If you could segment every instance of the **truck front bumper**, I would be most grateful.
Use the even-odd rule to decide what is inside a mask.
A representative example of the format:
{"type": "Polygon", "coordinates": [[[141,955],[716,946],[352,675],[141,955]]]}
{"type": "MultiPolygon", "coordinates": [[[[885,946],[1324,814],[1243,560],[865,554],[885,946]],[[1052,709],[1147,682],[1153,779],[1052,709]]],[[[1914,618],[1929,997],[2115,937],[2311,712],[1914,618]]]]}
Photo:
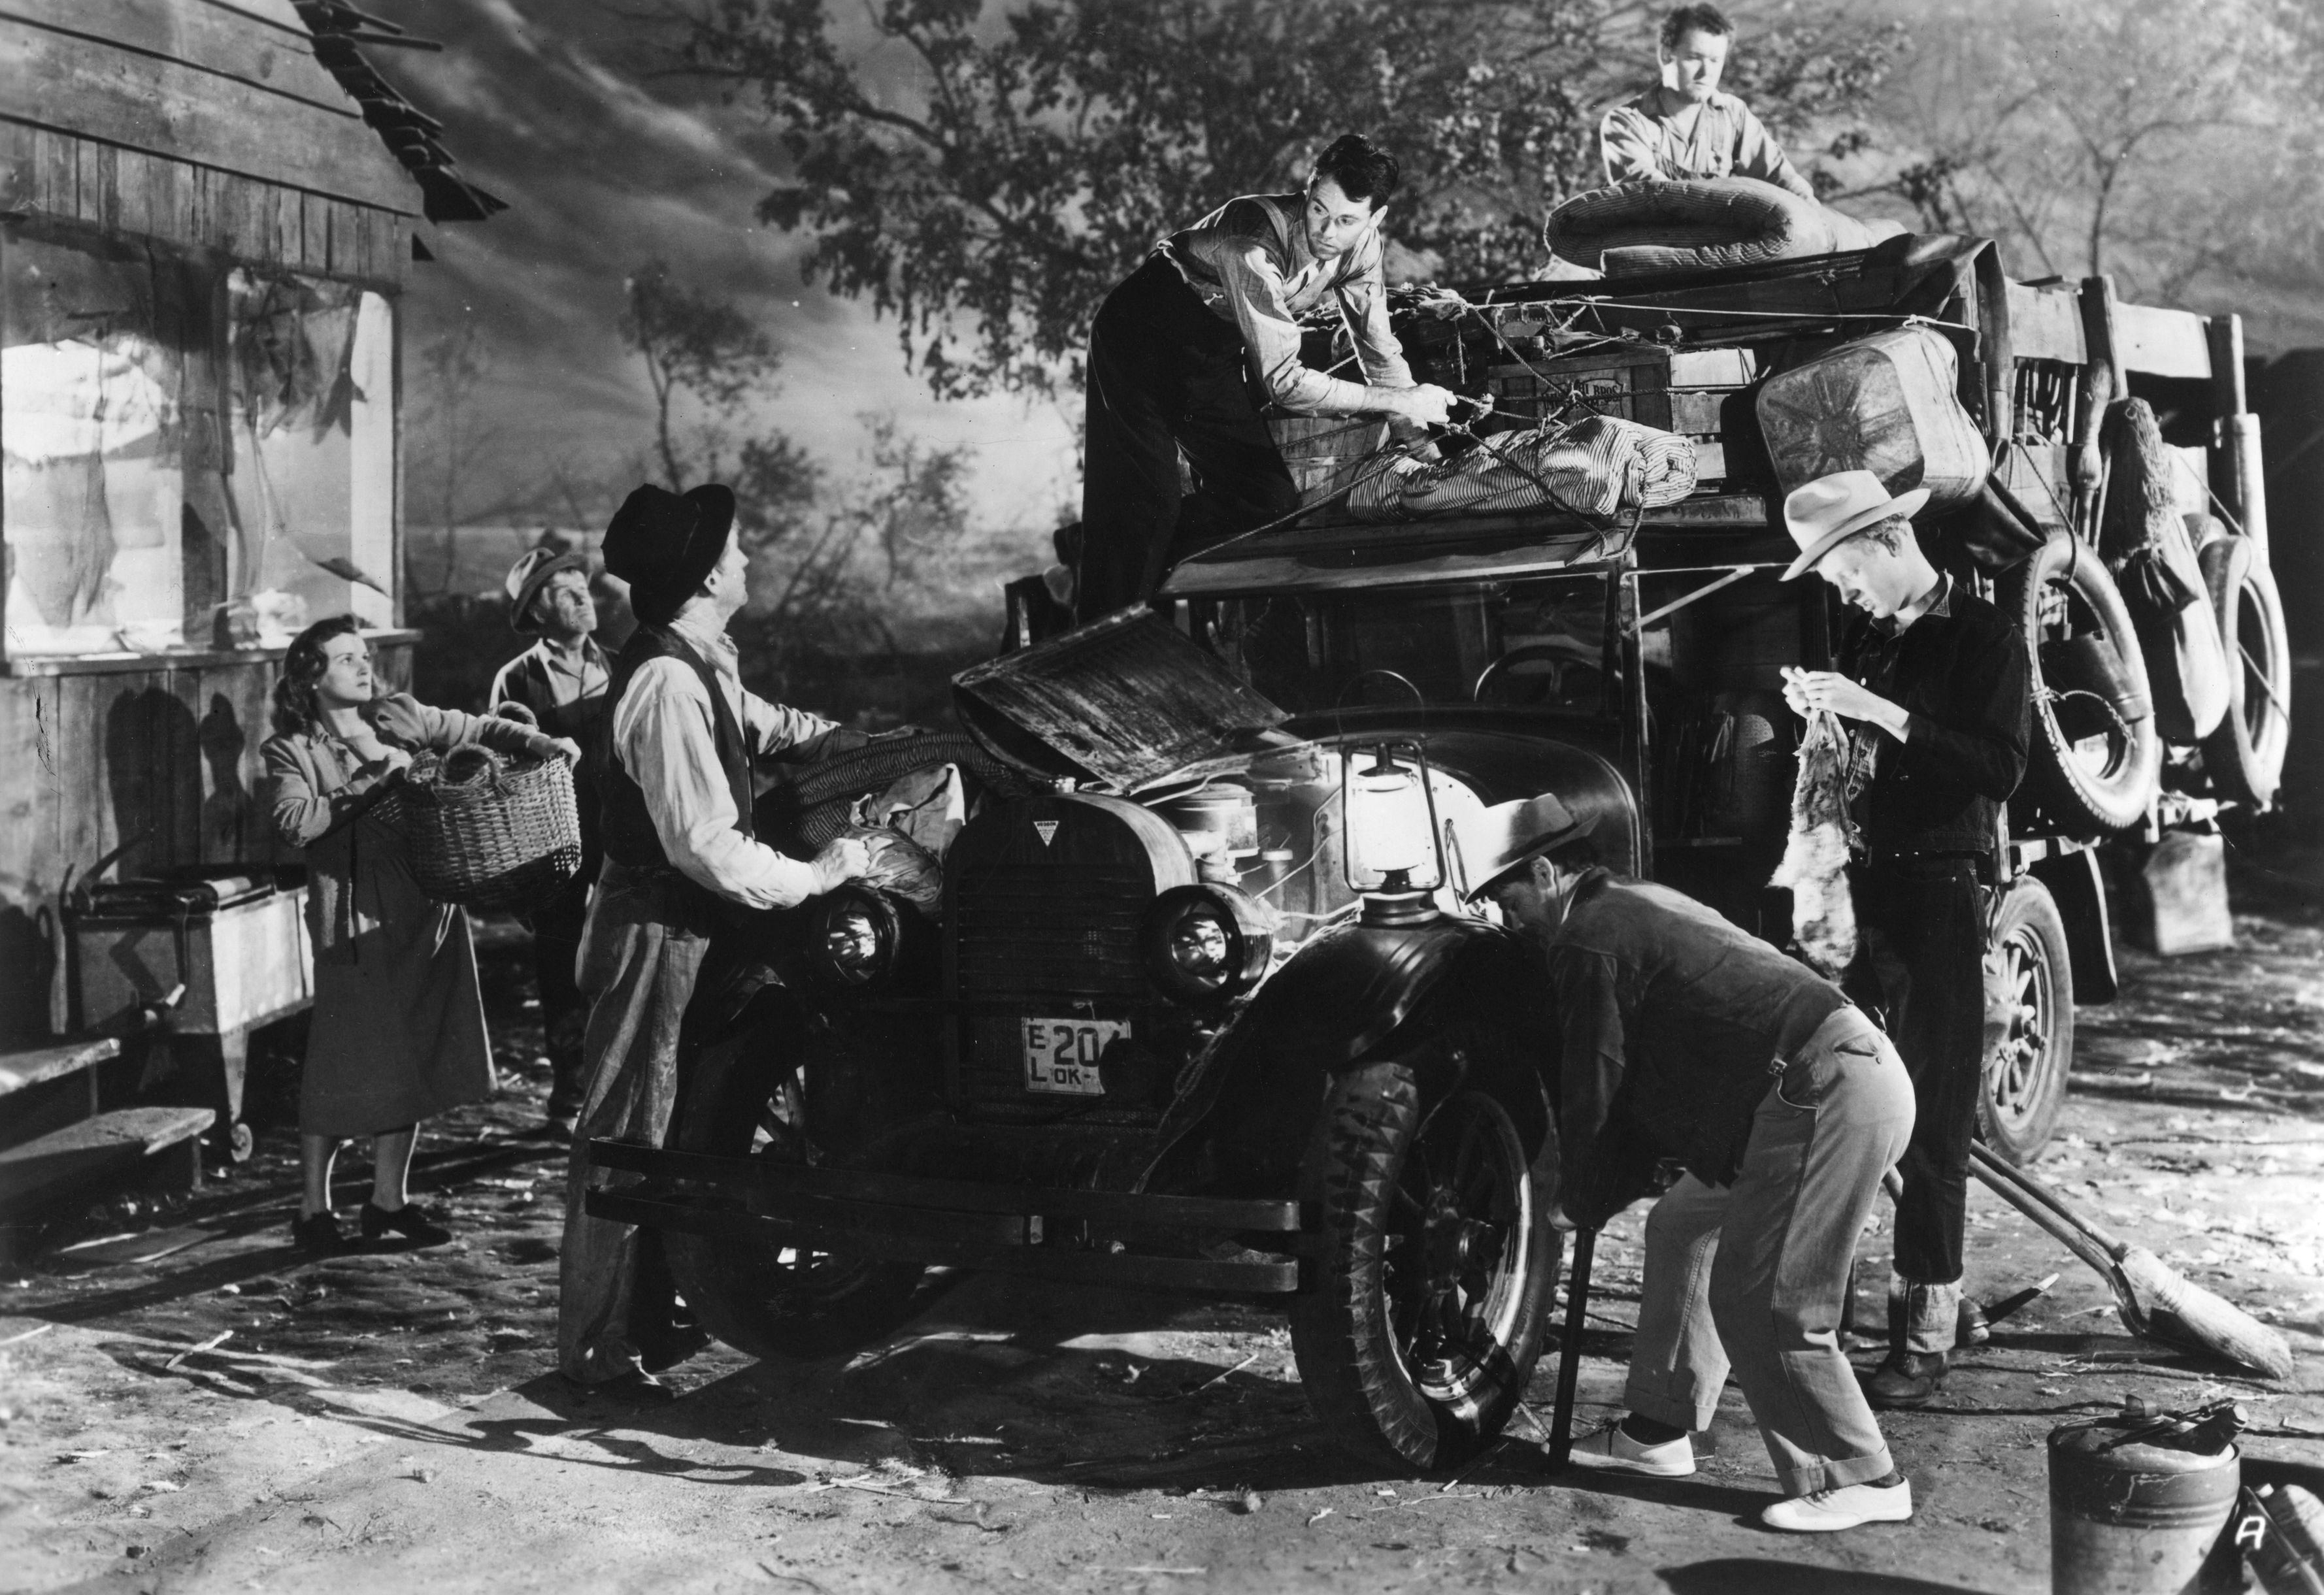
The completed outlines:
{"type": "Polygon", "coordinates": [[[678,1151],[612,1139],[592,1139],[586,1148],[590,1167],[646,1176],[637,1185],[586,1190],[584,1210],[595,1217],[667,1231],[770,1246],[1038,1277],[1065,1282],[1201,1293],[1288,1294],[1300,1289],[1299,1256],[1309,1241],[1297,1201],[1218,1198],[1074,1190],[812,1167],[754,1158],[678,1151]],[[1214,1236],[1231,1256],[1204,1255],[1188,1239],[1214,1236]],[[1255,1249],[1276,1236],[1280,1249],[1255,1249]]]}

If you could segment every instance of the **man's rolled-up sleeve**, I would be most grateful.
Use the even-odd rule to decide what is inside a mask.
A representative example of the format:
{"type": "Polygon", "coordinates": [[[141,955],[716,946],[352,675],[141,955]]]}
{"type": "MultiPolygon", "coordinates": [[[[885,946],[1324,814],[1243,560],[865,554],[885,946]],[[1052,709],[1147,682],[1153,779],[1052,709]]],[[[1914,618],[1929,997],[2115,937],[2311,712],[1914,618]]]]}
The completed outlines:
{"type": "Polygon", "coordinates": [[[817,878],[811,863],[788,857],[735,829],[737,816],[724,771],[717,761],[710,701],[698,678],[680,661],[658,658],[639,668],[618,703],[613,732],[615,755],[640,788],[659,839],[672,864],[689,879],[728,899],[756,908],[789,908],[815,894],[817,878]]]}
{"type": "Polygon", "coordinates": [[[1356,414],[1378,407],[1367,385],[1335,378],[1305,365],[1301,357],[1302,329],[1287,308],[1282,274],[1261,244],[1250,240],[1219,248],[1208,256],[1224,285],[1227,299],[1254,367],[1269,398],[1288,412],[1308,415],[1356,414]]]}
{"type": "Polygon", "coordinates": [[[1367,245],[1368,256],[1360,271],[1338,290],[1343,318],[1370,386],[1399,389],[1414,385],[1413,376],[1390,322],[1381,246],[1376,232],[1367,245]]]}

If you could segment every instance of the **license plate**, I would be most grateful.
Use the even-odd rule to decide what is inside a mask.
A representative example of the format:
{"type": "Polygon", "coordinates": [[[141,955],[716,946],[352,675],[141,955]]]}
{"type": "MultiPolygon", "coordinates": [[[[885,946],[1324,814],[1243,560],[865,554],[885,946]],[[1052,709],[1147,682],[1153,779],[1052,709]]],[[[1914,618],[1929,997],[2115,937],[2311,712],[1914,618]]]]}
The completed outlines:
{"type": "Polygon", "coordinates": [[[1027,1018],[1022,1020],[1026,1087],[1029,1092],[1082,1095],[1103,1095],[1097,1062],[1108,1042],[1131,1033],[1129,1022],[1070,1019],[1027,1018]]]}

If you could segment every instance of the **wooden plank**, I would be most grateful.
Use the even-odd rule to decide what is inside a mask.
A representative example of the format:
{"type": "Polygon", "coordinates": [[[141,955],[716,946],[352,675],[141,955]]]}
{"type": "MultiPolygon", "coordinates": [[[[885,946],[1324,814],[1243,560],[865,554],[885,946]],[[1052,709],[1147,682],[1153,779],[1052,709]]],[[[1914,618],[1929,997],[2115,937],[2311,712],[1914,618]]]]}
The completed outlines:
{"type": "Polygon", "coordinates": [[[186,160],[291,187],[415,214],[422,207],[419,186],[360,120],[175,62],[106,47],[0,16],[0,104],[9,119],[186,160]]]}
{"type": "Polygon", "coordinates": [[[0,1095],[82,1071],[119,1056],[122,1043],[116,1038],[107,1037],[35,1049],[0,1054],[0,1095]]]}
{"type": "Polygon", "coordinates": [[[2204,318],[2188,311],[2119,303],[2115,308],[2115,330],[2117,360],[2124,370],[2174,378],[2209,380],[2213,373],[2204,318]]]}
{"type": "Polygon", "coordinates": [[[2011,281],[2006,283],[2011,352],[2016,359],[2051,359],[2080,365],[2087,358],[2079,294],[2075,288],[2066,285],[2034,288],[2011,281]]]}
{"type": "Polygon", "coordinates": [[[238,8],[205,4],[200,0],[0,0],[0,18],[72,35],[96,45],[145,54],[229,78],[270,94],[303,102],[341,116],[361,116],[354,101],[314,56],[304,28],[286,29],[238,8]]]}
{"type": "Polygon", "coordinates": [[[0,1152],[0,1206],[15,1211],[51,1194],[136,1172],[144,1159],[206,1132],[217,1120],[214,1109],[197,1107],[139,1107],[104,1113],[0,1152]]]}

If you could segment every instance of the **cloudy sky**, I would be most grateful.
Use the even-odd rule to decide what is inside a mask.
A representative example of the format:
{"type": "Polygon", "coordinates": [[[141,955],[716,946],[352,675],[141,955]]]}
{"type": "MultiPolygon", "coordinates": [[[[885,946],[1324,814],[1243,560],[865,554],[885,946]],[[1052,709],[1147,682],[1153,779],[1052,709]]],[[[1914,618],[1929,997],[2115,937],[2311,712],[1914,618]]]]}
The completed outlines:
{"type": "Polygon", "coordinates": [[[642,371],[616,334],[623,277],[651,256],[666,257],[680,282],[731,296],[759,318],[784,349],[784,371],[769,417],[842,472],[864,444],[862,413],[886,410],[930,444],[969,446],[976,462],[976,504],[988,523],[1024,528],[1028,548],[1042,547],[1062,505],[1077,499],[1071,429],[1057,410],[1006,400],[938,404],[905,368],[891,324],[800,282],[796,242],[756,225],[753,207],[774,183],[782,156],[748,108],[727,108],[698,84],[653,72],[657,36],[638,18],[652,0],[369,0],[369,9],[447,47],[441,55],[376,49],[371,57],[422,108],[447,124],[444,141],[471,179],[512,206],[488,223],[428,228],[436,263],[413,269],[405,359],[466,315],[481,323],[493,364],[482,400],[501,474],[512,476],[562,460],[580,477],[614,475],[649,438],[650,403],[642,371]]]}

